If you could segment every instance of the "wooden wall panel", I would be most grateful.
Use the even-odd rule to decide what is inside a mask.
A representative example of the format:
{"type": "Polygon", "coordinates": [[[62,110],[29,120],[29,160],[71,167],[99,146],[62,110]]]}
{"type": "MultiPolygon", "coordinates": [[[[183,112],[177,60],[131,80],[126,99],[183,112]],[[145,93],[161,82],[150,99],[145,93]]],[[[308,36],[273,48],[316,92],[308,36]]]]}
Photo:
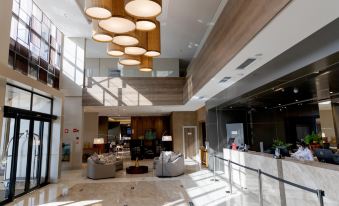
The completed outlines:
{"type": "Polygon", "coordinates": [[[131,119],[132,139],[136,139],[141,136],[144,136],[146,131],[150,129],[153,129],[156,133],[156,137],[157,139],[161,139],[164,132],[166,131],[166,135],[170,135],[170,117],[168,116],[141,116],[139,117],[131,117],[131,119]]]}
{"type": "Polygon", "coordinates": [[[185,84],[185,78],[173,77],[154,78],[144,77],[124,77],[118,78],[96,77],[91,77],[87,79],[86,88],[83,89],[83,106],[136,106],[159,105],[183,105],[183,88],[185,84]]]}
{"type": "Polygon", "coordinates": [[[197,92],[227,64],[246,44],[250,42],[255,35],[262,29],[291,1],[289,0],[229,0],[214,27],[200,52],[197,57],[193,59],[189,67],[189,73],[185,87],[184,94],[184,102],[188,100],[197,92]]]}

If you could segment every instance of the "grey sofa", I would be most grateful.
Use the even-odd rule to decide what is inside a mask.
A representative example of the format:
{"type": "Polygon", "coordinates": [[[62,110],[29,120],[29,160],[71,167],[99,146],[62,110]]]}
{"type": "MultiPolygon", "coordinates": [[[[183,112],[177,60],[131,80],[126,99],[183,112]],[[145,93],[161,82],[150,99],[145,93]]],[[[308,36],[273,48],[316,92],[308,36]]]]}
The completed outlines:
{"type": "Polygon", "coordinates": [[[106,165],[104,164],[99,164],[93,161],[93,160],[90,156],[87,160],[87,177],[91,179],[99,179],[110,178],[115,177],[117,169],[118,170],[122,170],[123,168],[123,162],[122,160],[118,160],[113,164],[106,165]]]}
{"type": "Polygon", "coordinates": [[[161,156],[154,159],[155,175],[159,177],[172,177],[179,176],[183,174],[184,174],[185,168],[184,162],[184,158],[181,154],[179,157],[172,161],[170,159],[162,158],[161,156]]]}

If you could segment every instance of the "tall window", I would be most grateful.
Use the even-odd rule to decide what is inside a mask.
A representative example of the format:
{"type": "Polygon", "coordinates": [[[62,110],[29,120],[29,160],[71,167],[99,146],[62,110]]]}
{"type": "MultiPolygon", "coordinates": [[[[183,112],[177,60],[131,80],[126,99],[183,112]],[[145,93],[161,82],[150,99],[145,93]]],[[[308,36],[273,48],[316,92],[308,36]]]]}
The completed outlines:
{"type": "Polygon", "coordinates": [[[59,88],[59,80],[61,64],[62,50],[62,43],[63,35],[50,20],[37,6],[32,0],[13,0],[12,17],[11,25],[9,59],[9,65],[18,71],[57,89],[59,88]]]}

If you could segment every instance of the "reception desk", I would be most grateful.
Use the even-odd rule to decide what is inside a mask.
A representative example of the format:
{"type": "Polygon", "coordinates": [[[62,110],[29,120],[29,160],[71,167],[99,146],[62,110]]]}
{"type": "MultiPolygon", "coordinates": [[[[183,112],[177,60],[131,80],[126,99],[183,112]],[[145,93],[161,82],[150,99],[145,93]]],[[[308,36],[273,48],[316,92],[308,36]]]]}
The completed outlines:
{"type": "MultiPolygon", "coordinates": [[[[294,183],[314,189],[320,189],[325,191],[324,204],[326,206],[339,205],[339,166],[324,163],[299,161],[291,158],[279,159],[275,159],[269,154],[253,152],[242,152],[228,149],[224,149],[223,152],[224,158],[245,166],[253,168],[260,169],[264,172],[286,180],[294,183]]],[[[262,178],[264,205],[297,205],[306,205],[308,206],[319,205],[317,195],[283,183],[277,181],[263,175],[262,178]]],[[[253,171],[248,170],[233,164],[232,167],[232,181],[235,186],[254,197],[258,197],[259,192],[258,173],[253,171]]],[[[228,178],[228,164],[225,162],[225,178],[228,178]]]]}

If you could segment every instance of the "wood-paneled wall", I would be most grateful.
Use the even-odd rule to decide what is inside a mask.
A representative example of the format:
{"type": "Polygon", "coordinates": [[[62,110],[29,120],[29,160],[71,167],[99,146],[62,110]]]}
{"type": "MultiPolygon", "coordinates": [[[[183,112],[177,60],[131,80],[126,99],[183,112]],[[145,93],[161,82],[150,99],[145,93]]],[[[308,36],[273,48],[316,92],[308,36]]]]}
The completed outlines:
{"type": "Polygon", "coordinates": [[[291,1],[289,0],[229,0],[209,36],[199,54],[191,63],[189,67],[189,73],[184,91],[184,102],[188,100],[198,91],[226,65],[246,44],[250,42],[255,35],[262,29],[291,1]]]}
{"type": "Polygon", "coordinates": [[[131,119],[132,139],[138,139],[138,137],[143,136],[144,136],[146,131],[150,129],[153,129],[156,133],[156,137],[157,139],[161,139],[163,134],[166,132],[167,135],[171,135],[170,126],[170,117],[168,116],[141,116],[139,117],[131,117],[131,119]]]}
{"type": "Polygon", "coordinates": [[[185,78],[175,77],[150,78],[146,77],[122,77],[118,78],[100,77],[87,77],[86,88],[83,89],[83,106],[134,106],[167,105],[183,105],[183,89],[185,82],[185,78]]]}

